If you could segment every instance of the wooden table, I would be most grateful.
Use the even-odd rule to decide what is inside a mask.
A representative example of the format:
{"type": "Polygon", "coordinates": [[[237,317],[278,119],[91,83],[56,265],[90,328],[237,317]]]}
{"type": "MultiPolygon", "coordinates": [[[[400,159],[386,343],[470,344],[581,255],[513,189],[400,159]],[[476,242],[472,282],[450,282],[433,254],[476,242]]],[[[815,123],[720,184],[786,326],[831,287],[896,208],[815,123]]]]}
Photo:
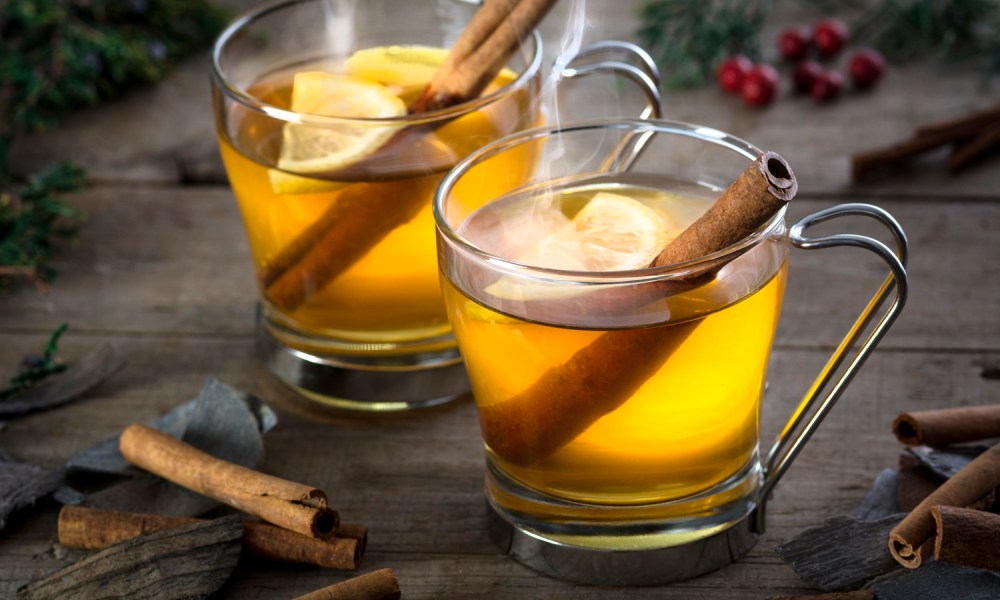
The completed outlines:
{"type": "MultiPolygon", "coordinates": [[[[608,588],[580,586],[543,577],[500,553],[484,531],[483,456],[474,407],[468,398],[429,411],[377,416],[331,414],[308,404],[273,379],[258,360],[253,343],[255,285],[240,218],[216,153],[209,100],[207,54],[188,61],[159,86],[75,116],[56,132],[24,140],[15,148],[14,167],[26,173],[63,158],[87,165],[94,186],[69,200],[88,217],[77,240],[55,264],[61,275],[46,298],[27,285],[0,296],[0,372],[9,373],[25,354],[38,351],[57,324],[69,323],[60,351],[69,360],[100,341],[113,341],[128,355],[128,367],[85,397],[63,408],[11,419],[0,435],[0,447],[17,460],[55,467],[72,454],[111,436],[128,423],[147,420],[194,396],[209,376],[262,397],[279,413],[280,423],[267,437],[262,470],[327,489],[344,518],[369,524],[372,537],[362,572],[390,566],[399,574],[405,598],[757,598],[813,590],[774,554],[774,546],[828,517],[853,513],[878,471],[896,463],[899,446],[890,433],[890,421],[902,410],[981,404],[1000,400],[1000,162],[995,157],[956,177],[947,175],[940,155],[930,156],[903,172],[863,185],[850,185],[846,166],[851,153],[907,137],[916,124],[957,115],[998,102],[998,90],[981,94],[977,71],[925,63],[890,68],[879,89],[820,106],[785,89],[772,108],[752,109],[712,87],[666,96],[668,118],[710,124],[783,154],[794,165],[802,190],[790,209],[792,219],[842,201],[874,202],[893,212],[908,233],[912,248],[909,303],[900,320],[778,487],[769,507],[768,532],[747,557],[717,572],[684,583],[654,588],[608,588]]],[[[882,265],[858,250],[793,253],[789,288],[774,353],[763,421],[767,444],[883,275],[882,265]]],[[[79,557],[55,544],[55,501],[15,514],[0,535],[0,596],[9,597],[20,586],[79,557]]],[[[289,598],[338,581],[348,574],[311,568],[273,566],[238,570],[220,598],[289,598]]],[[[593,37],[629,38],[636,27],[635,11],[616,2],[591,2],[593,37]]],[[[611,113],[616,110],[607,87],[571,89],[579,107],[611,113]]],[[[791,8],[769,25],[763,42],[770,49],[780,26],[810,19],[791,8]]],[[[569,7],[563,4],[544,24],[545,37],[554,44],[569,7]]]]}

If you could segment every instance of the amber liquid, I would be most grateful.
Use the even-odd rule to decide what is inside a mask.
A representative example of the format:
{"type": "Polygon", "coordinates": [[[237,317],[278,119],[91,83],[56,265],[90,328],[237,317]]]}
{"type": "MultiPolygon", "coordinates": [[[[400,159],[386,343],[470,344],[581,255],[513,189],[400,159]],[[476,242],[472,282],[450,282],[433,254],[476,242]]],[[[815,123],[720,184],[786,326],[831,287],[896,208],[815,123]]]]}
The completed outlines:
{"type": "MultiPolygon", "coordinates": [[[[323,349],[324,340],[333,340],[334,349],[360,352],[391,351],[395,345],[439,336],[449,331],[438,281],[431,199],[439,180],[454,163],[485,143],[536,124],[538,118],[531,84],[476,110],[436,126],[426,127],[395,148],[391,156],[374,167],[311,176],[319,187],[336,188],[304,193],[276,193],[269,178],[269,169],[275,169],[282,137],[282,123],[257,113],[235,109],[226,118],[239,121],[219,130],[219,143],[227,173],[241,210],[260,284],[264,309],[268,316],[297,334],[292,345],[308,350],[323,349]],[[398,199],[400,205],[421,206],[414,216],[405,220],[350,263],[347,268],[327,282],[305,271],[296,280],[304,300],[290,307],[273,301],[263,274],[278,256],[344,196],[361,194],[398,199]]],[[[270,75],[249,88],[248,93],[273,106],[289,108],[293,72],[270,75]]],[[[495,164],[504,177],[524,178],[530,162],[517,154],[495,164]]],[[[491,193],[488,189],[467,194],[469,204],[475,205],[491,193]]],[[[512,81],[499,77],[487,94],[512,81]]],[[[372,211],[368,218],[382,218],[387,211],[372,211]]]]}
{"type": "MultiPolygon", "coordinates": [[[[692,497],[729,479],[756,460],[760,404],[770,348],[778,318],[785,282],[784,252],[767,261],[737,261],[726,268],[759,271],[740,278],[753,284],[732,301],[706,307],[706,299],[713,298],[713,286],[729,285],[720,279],[690,293],[671,297],[671,314],[684,320],[679,323],[664,312],[659,321],[646,323],[657,340],[671,341],[671,336],[681,336],[679,346],[667,354],[649,377],[623,403],[550,454],[524,465],[524,460],[512,460],[488,445],[491,463],[522,486],[557,499],[594,505],[639,506],[692,497]]],[[[562,368],[577,352],[611,330],[591,326],[577,328],[532,321],[529,308],[521,315],[504,314],[490,307],[498,304],[485,292],[464,293],[445,277],[444,288],[449,314],[469,373],[476,402],[481,410],[517,397],[552,370],[562,368]]],[[[664,210],[676,199],[657,189],[620,187],[613,189],[664,210]]],[[[517,496],[493,498],[514,511],[538,510],[539,502],[519,506],[517,496]]],[[[532,419],[535,412],[530,406],[524,410],[524,419],[532,419]]],[[[700,200],[706,208],[714,195],[707,193],[700,200]]],[[[484,440],[500,434],[483,430],[484,440]]]]}

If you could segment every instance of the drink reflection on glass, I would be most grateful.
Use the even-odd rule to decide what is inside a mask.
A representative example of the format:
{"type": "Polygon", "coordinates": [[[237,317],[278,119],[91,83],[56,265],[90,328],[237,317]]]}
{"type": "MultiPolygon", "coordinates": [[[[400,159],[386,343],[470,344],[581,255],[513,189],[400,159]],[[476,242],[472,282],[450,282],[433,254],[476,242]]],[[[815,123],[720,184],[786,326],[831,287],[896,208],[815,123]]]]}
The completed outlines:
{"type": "MultiPolygon", "coordinates": [[[[440,265],[448,313],[468,368],[487,454],[486,495],[494,518],[490,533],[516,558],[547,573],[588,583],[658,583],[691,577],[726,564],[750,548],[759,532],[751,516],[777,476],[758,454],[760,410],[770,352],[785,289],[789,237],[784,222],[785,205],[798,186],[782,158],[709,128],[660,121],[611,121],[521,132],[474,154],[445,177],[435,200],[440,265]],[[524,185],[514,182],[485,207],[469,202],[474,196],[462,186],[507,152],[526,148],[539,157],[535,174],[524,185]]],[[[796,431],[798,417],[809,412],[814,397],[808,397],[786,429],[796,431]]]]}
{"type": "MultiPolygon", "coordinates": [[[[540,41],[531,35],[477,99],[415,115],[408,111],[446,57],[448,48],[476,7],[465,2],[371,0],[363,3],[309,0],[271,3],[241,16],[219,37],[213,59],[213,94],[219,144],[225,167],[243,217],[259,285],[258,340],[271,370],[305,395],[328,404],[370,410],[391,410],[444,401],[467,390],[467,382],[444,310],[437,274],[431,198],[443,174],[471,151],[502,136],[538,124],[540,41]],[[413,18],[385,17],[403,10],[413,18]]],[[[514,152],[483,177],[518,178],[530,162],[514,152]]]]}

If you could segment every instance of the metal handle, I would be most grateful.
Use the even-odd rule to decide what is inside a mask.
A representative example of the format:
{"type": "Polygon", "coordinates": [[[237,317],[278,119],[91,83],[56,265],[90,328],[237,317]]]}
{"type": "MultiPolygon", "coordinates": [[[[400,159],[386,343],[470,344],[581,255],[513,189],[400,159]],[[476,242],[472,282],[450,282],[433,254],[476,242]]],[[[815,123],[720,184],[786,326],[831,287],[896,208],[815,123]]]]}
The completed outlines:
{"type": "Polygon", "coordinates": [[[906,301],[908,289],[905,268],[907,257],[907,241],[903,230],[892,216],[881,208],[866,204],[853,203],[835,206],[810,215],[798,221],[790,230],[790,242],[795,247],[808,250],[844,246],[863,248],[876,254],[888,265],[890,273],[832,355],[795,410],[769,452],[765,462],[763,483],[755,516],[754,527],[757,533],[764,533],[766,501],[772,490],[831,409],[898,316],[906,301]],[[884,224],[895,238],[896,253],[880,241],[856,234],[839,234],[822,237],[809,237],[804,233],[809,227],[839,217],[849,215],[872,217],[884,224]],[[853,358],[844,365],[857,342],[875,319],[880,308],[894,291],[895,298],[858,348],[853,358]]]}
{"type": "MultiPolygon", "coordinates": [[[[599,73],[610,73],[622,75],[638,84],[645,94],[647,105],[640,115],[641,119],[662,118],[663,114],[660,73],[654,61],[648,53],[640,47],[630,42],[610,40],[590,44],[577,53],[561,71],[560,76],[564,79],[573,79],[599,73]],[[605,59],[601,57],[619,57],[619,60],[605,59]],[[636,63],[624,62],[625,59],[636,63]]],[[[629,170],[641,154],[647,142],[655,135],[653,131],[636,131],[623,137],[602,166],[600,170],[608,172],[623,172],[629,170]]]]}

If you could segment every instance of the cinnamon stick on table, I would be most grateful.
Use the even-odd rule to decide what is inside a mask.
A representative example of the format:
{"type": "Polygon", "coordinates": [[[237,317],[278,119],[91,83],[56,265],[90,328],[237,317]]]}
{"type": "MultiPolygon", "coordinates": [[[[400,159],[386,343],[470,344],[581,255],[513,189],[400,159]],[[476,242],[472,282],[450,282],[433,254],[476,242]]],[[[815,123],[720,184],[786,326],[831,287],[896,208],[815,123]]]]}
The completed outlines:
{"type": "Polygon", "coordinates": [[[881,169],[901,164],[925,152],[951,144],[953,148],[949,163],[950,171],[960,170],[987,152],[1000,146],[1000,104],[986,109],[955,118],[938,121],[918,127],[912,136],[884,147],[858,152],[852,156],[852,179],[858,181],[881,169]]]}
{"type": "Polygon", "coordinates": [[[397,577],[391,569],[384,568],[376,571],[349,579],[295,598],[294,600],[397,600],[402,597],[397,577]]]}
{"type": "MultiPolygon", "coordinates": [[[[322,540],[310,537],[259,521],[243,520],[243,550],[251,554],[269,560],[309,564],[332,569],[353,570],[358,568],[362,559],[366,538],[366,528],[362,525],[345,524],[338,528],[338,536],[322,540]]],[[[133,513],[67,505],[61,509],[58,518],[58,538],[61,545],[72,548],[101,549],[142,534],[206,520],[190,517],[133,513]]]]}
{"type": "MultiPolygon", "coordinates": [[[[431,197],[436,183],[422,178],[416,184],[411,180],[373,184],[353,183],[342,191],[330,208],[283,249],[262,269],[261,282],[268,300],[282,311],[291,312],[346,271],[390,233],[416,216],[431,197]],[[413,190],[412,185],[430,186],[425,190],[413,190]]],[[[417,100],[408,108],[411,115],[445,108],[477,98],[496,77],[517,48],[554,5],[557,0],[486,0],[467,25],[442,64],[417,100]]],[[[386,143],[390,144],[409,131],[405,129],[386,143]]]]}
{"type": "Polygon", "coordinates": [[[908,445],[924,445],[940,448],[945,446],[996,437],[1000,437],[1000,404],[991,405],[958,407],[924,411],[905,412],[898,415],[892,425],[894,433],[899,441],[908,445]]]}
{"type": "Polygon", "coordinates": [[[220,459],[203,452],[173,437],[141,424],[131,424],[121,434],[119,445],[122,455],[131,463],[179,485],[289,530],[317,538],[332,537],[339,523],[339,514],[328,507],[327,498],[322,490],[255,471],[220,459]]]}
{"type": "Polygon", "coordinates": [[[935,525],[931,512],[935,506],[949,506],[964,507],[970,505],[1000,486],[1000,444],[996,444],[972,461],[925,499],[898,525],[890,533],[888,543],[891,554],[899,563],[908,568],[917,568],[930,552],[933,544],[927,541],[934,535],[935,525]]]}
{"type": "MultiPolygon", "coordinates": [[[[651,376],[658,370],[669,355],[684,342],[701,321],[696,320],[673,325],[609,331],[576,352],[563,364],[552,368],[525,390],[511,398],[479,407],[479,416],[484,439],[491,449],[504,459],[525,466],[547,457],[580,434],[599,418],[620,406],[651,376]]],[[[725,191],[709,210],[664,248],[654,261],[652,266],[665,266],[702,257],[736,243],[756,231],[793,198],[797,190],[797,182],[787,162],[776,153],[767,152],[750,165],[725,191]]],[[[703,272],[691,275],[703,282],[703,272]]],[[[715,263],[716,271],[724,265],[715,263]]]]}

